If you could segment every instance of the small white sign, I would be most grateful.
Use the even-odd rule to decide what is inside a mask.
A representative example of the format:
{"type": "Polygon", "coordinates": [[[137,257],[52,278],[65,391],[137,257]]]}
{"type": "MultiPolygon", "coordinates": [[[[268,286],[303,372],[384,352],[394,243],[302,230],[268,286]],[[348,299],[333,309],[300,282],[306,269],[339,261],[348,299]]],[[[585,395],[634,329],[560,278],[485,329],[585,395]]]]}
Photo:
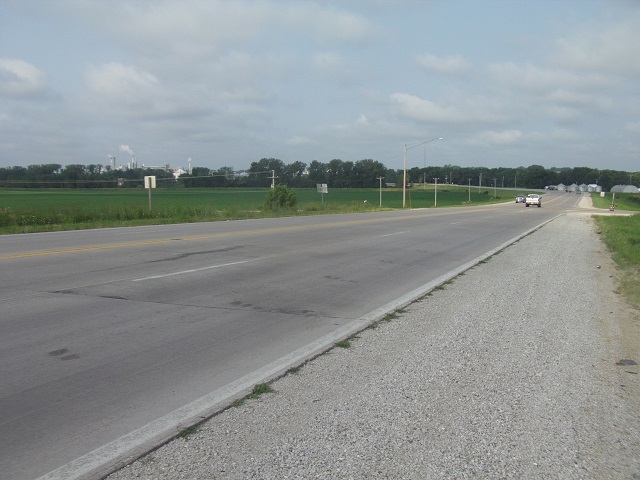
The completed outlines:
{"type": "Polygon", "coordinates": [[[155,189],[156,187],[156,176],[146,176],[145,175],[144,180],[145,189],[155,189]]]}
{"type": "Polygon", "coordinates": [[[327,184],[317,184],[317,192],[320,193],[328,193],[328,189],[327,184]]]}

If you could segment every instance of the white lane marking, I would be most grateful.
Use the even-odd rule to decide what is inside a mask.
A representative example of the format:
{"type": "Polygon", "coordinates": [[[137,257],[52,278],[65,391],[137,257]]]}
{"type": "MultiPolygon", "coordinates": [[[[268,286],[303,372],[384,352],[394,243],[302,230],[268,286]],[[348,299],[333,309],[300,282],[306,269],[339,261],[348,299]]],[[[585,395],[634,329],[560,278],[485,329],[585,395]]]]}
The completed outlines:
{"type": "Polygon", "coordinates": [[[406,231],[401,231],[403,232],[396,232],[388,234],[381,235],[373,237],[374,238],[380,238],[392,236],[407,233],[406,231]]]}
{"type": "Polygon", "coordinates": [[[131,280],[136,282],[162,278],[173,276],[193,273],[201,271],[219,268],[236,265],[242,264],[258,260],[260,259],[254,259],[252,260],[247,260],[217,265],[210,266],[194,269],[180,271],[164,274],[145,277],[131,280]]]}
{"type": "Polygon", "coordinates": [[[464,223],[460,221],[461,222],[454,222],[450,223],[450,225],[454,225],[464,223]]]}

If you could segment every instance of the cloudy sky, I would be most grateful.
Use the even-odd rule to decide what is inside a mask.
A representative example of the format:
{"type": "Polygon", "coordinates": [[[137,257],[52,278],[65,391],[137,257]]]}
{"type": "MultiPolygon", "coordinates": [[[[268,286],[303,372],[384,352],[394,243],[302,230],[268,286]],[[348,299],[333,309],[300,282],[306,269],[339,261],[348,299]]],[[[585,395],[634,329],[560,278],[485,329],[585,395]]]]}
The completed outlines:
{"type": "Polygon", "coordinates": [[[408,145],[407,166],[440,165],[511,167],[532,165],[605,168],[640,172],[640,0],[347,0],[343,1],[269,0],[260,1],[172,0],[1,0],[0,5],[0,167],[46,163],[73,164],[108,164],[110,154],[121,164],[131,160],[124,145],[134,153],[139,165],[185,167],[190,157],[194,166],[243,169],[261,158],[279,157],[283,162],[375,159],[392,168],[402,168],[404,144],[408,145]],[[418,145],[439,136],[445,140],[418,145]]]}

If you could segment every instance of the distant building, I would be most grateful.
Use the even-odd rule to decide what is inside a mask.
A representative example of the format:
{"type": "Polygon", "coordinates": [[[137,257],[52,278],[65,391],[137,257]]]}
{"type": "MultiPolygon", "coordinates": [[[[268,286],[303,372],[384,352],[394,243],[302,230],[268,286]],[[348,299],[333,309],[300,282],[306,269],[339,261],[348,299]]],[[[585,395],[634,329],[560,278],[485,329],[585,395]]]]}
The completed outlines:
{"type": "Polygon", "coordinates": [[[631,185],[616,185],[611,188],[611,192],[620,193],[640,193],[640,191],[638,187],[631,185]]]}
{"type": "Polygon", "coordinates": [[[172,172],[174,177],[176,180],[182,175],[188,173],[185,170],[179,167],[172,172]]]}

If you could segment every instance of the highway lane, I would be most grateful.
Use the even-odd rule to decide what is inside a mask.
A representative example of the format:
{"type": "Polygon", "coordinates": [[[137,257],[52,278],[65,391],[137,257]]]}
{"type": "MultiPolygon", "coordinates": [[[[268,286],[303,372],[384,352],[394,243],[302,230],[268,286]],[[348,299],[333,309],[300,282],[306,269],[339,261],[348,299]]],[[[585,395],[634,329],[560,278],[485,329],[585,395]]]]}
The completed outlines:
{"type": "Polygon", "coordinates": [[[30,480],[53,470],[214,391],[338,329],[576,205],[581,197],[573,194],[548,193],[540,209],[513,203],[492,206],[374,213],[52,233],[0,237],[0,357],[2,361],[0,465],[6,478],[30,480]]]}

